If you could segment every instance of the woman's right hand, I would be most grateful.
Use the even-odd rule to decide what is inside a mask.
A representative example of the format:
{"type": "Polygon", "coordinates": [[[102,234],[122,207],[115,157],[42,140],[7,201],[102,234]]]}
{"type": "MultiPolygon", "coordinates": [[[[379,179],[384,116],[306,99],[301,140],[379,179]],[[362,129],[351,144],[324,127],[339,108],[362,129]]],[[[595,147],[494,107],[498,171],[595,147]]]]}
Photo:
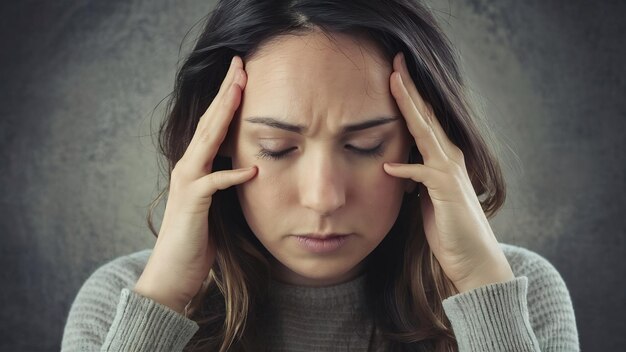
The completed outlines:
{"type": "Polygon", "coordinates": [[[144,270],[133,290],[142,295],[182,313],[188,302],[196,295],[214,263],[216,254],[215,246],[208,232],[208,214],[213,194],[219,190],[248,181],[256,175],[256,167],[242,169],[211,172],[213,161],[226,135],[233,116],[241,101],[241,94],[247,80],[241,57],[235,56],[217,95],[199,121],[193,137],[183,156],[176,164],[171,173],[168,199],[157,241],[144,270]]]}

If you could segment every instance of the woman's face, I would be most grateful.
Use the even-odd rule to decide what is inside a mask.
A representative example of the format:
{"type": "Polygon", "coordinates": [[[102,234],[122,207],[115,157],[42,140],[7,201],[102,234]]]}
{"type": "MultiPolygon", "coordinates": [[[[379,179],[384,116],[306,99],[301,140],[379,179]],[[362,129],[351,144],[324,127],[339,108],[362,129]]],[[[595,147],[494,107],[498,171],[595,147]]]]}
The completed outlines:
{"type": "Polygon", "coordinates": [[[363,42],[359,45],[349,36],[336,35],[339,47],[318,32],[304,36],[286,36],[264,45],[258,53],[244,63],[248,78],[240,106],[234,117],[232,129],[229,136],[233,169],[256,165],[259,172],[252,180],[237,186],[237,192],[244,215],[251,229],[274,258],[270,258],[274,277],[283,282],[299,285],[322,286],[344,282],[360,274],[363,267],[362,262],[385,237],[397,218],[404,192],[413,186],[406,181],[387,175],[383,168],[383,162],[407,162],[410,145],[409,133],[388,85],[392,66],[373,45],[363,42]],[[350,234],[338,249],[321,253],[310,250],[299,241],[297,235],[350,234]]]}

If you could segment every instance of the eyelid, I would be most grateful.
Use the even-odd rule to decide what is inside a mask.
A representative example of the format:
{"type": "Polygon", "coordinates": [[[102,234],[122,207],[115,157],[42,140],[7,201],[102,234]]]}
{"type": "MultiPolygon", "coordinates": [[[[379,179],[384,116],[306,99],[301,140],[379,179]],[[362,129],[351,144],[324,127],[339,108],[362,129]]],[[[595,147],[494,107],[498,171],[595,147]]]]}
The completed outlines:
{"type": "Polygon", "coordinates": [[[381,157],[384,153],[384,142],[381,142],[380,144],[375,147],[366,149],[362,149],[353,147],[351,148],[355,153],[360,154],[364,156],[375,157],[381,157]]]}
{"type": "Polygon", "coordinates": [[[285,144],[289,144],[289,141],[286,140],[282,138],[259,138],[259,146],[263,147],[264,148],[279,148],[285,144]],[[265,143],[261,143],[265,141],[267,141],[265,143]]]}
{"type": "Polygon", "coordinates": [[[347,144],[345,148],[361,154],[368,154],[377,153],[381,151],[383,149],[384,145],[384,141],[382,141],[376,145],[372,147],[364,147],[347,144]]]}
{"type": "Polygon", "coordinates": [[[295,148],[290,148],[285,150],[279,151],[269,150],[262,147],[261,146],[262,149],[256,154],[257,158],[261,158],[272,159],[277,160],[282,158],[287,155],[290,151],[294,149],[295,148]]]}
{"type": "Polygon", "coordinates": [[[378,135],[375,136],[367,137],[363,137],[348,139],[344,140],[344,144],[361,149],[365,150],[372,149],[379,147],[387,141],[392,137],[385,135],[382,136],[378,135]]]}

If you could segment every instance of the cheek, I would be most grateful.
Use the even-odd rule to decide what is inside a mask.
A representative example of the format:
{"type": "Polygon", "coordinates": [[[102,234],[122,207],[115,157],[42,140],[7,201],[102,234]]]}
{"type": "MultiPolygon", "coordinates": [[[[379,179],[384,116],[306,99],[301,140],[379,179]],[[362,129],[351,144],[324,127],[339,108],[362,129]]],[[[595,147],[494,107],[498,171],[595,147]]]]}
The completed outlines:
{"type": "Polygon", "coordinates": [[[390,176],[384,171],[381,164],[381,167],[367,173],[358,178],[358,188],[355,190],[357,201],[366,208],[361,211],[373,214],[371,219],[379,219],[383,222],[388,223],[391,218],[394,222],[400,208],[404,190],[405,181],[401,179],[390,176]]]}
{"type": "MultiPolygon", "coordinates": [[[[285,219],[279,215],[286,213],[282,210],[287,202],[287,195],[285,191],[285,187],[280,187],[286,180],[282,180],[279,175],[275,175],[266,167],[258,166],[258,161],[254,159],[257,163],[258,169],[257,175],[251,180],[242,184],[236,186],[237,193],[242,210],[246,220],[251,229],[258,237],[262,237],[274,230],[282,228],[285,219]]],[[[253,162],[248,165],[253,165],[253,162]]]]}
{"type": "Polygon", "coordinates": [[[408,144],[401,139],[396,137],[398,142],[392,143],[385,154],[384,158],[380,159],[374,165],[368,166],[366,170],[354,171],[360,173],[353,178],[358,186],[356,193],[359,202],[363,204],[367,204],[367,208],[375,214],[374,218],[384,219],[383,222],[388,222],[389,218],[393,218],[394,223],[397,217],[407,185],[407,180],[389,175],[384,171],[383,162],[393,162],[404,163],[408,157],[408,144]]]}
{"type": "Polygon", "coordinates": [[[285,187],[280,186],[285,183],[280,178],[269,173],[266,168],[258,166],[257,175],[252,180],[236,186],[239,195],[241,199],[250,205],[257,207],[262,205],[265,208],[271,205],[273,206],[280,203],[285,200],[285,196],[284,191],[285,187]]]}

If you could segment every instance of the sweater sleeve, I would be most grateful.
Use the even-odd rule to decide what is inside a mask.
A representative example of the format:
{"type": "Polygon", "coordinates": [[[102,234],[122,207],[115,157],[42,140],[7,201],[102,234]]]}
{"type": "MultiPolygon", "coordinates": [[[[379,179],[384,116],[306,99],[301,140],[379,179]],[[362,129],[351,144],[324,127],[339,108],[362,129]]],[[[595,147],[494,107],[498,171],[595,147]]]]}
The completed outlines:
{"type": "Polygon", "coordinates": [[[442,302],[444,310],[450,321],[459,346],[459,352],[482,351],[556,351],[561,352],[580,351],[574,312],[569,292],[559,272],[544,258],[529,250],[521,249],[520,254],[509,259],[516,277],[510,281],[491,284],[449,297],[442,302]]]}
{"type": "Polygon", "coordinates": [[[83,351],[181,351],[199,328],[196,322],[157,302],[134,292],[132,288],[143,268],[138,265],[137,260],[127,256],[119,258],[102,266],[91,275],[82,286],[72,304],[65,327],[62,341],[61,352],[83,351]]]}

